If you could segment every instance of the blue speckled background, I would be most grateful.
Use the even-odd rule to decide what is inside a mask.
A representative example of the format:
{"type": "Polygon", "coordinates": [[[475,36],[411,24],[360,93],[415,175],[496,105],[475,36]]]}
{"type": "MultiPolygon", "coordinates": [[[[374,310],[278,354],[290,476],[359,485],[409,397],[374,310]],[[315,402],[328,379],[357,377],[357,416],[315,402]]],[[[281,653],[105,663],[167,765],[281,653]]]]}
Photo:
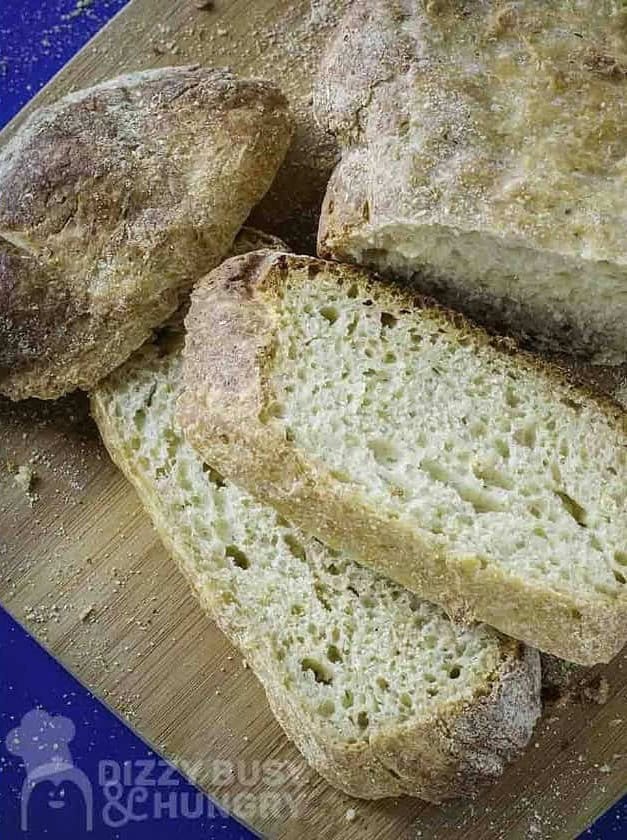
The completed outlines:
{"type": "Polygon", "coordinates": [[[110,18],[126,4],[127,0],[0,0],[0,125],[6,123],[110,18]]]}
{"type": "MultiPolygon", "coordinates": [[[[55,660],[0,606],[0,840],[158,840],[254,840],[254,834],[226,815],[173,768],[165,772],[169,765],[55,660]],[[67,720],[74,733],[67,741],[60,733],[56,738],[62,748],[67,747],[72,767],[70,777],[62,781],[57,773],[49,772],[29,790],[24,788],[25,771],[22,758],[9,750],[8,733],[19,727],[24,733],[23,716],[34,711],[36,715],[67,720]],[[92,801],[84,796],[81,779],[91,793],[92,801]],[[120,783],[115,781],[113,771],[126,766],[128,771],[119,770],[120,783]],[[92,820],[92,828],[88,830],[88,812],[92,820]],[[140,783],[140,772],[144,774],[146,784],[140,783]],[[25,814],[20,808],[25,799],[25,814]],[[105,777],[112,785],[103,784],[105,777]]],[[[27,738],[22,733],[20,755],[27,755],[25,744],[27,738]]],[[[50,756],[49,748],[43,761],[35,763],[43,765],[50,756]]],[[[36,734],[40,744],[46,739],[36,734]]]]}

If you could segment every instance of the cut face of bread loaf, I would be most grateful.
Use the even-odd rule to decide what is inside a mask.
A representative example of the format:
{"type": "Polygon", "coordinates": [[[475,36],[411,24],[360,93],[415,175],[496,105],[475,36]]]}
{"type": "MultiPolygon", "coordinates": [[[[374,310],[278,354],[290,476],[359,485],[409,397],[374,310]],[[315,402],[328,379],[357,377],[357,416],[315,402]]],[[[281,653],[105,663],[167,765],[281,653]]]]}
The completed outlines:
{"type": "Polygon", "coordinates": [[[280,515],[226,481],[185,442],[174,413],[181,380],[181,351],[170,336],[169,350],[149,344],[96,388],[92,395],[92,411],[111,456],[135,486],[164,542],[190,582],[204,608],[246,658],[263,685],[275,716],[306,758],[331,784],[356,797],[371,798],[405,794],[436,800],[473,792],[480,783],[498,777],[505,763],[527,743],[539,712],[539,654],[485,626],[463,629],[452,624],[443,611],[290,526],[280,515]]]}
{"type": "Polygon", "coordinates": [[[323,63],[315,97],[318,120],[337,134],[344,152],[327,190],[319,233],[319,254],[372,267],[395,278],[408,278],[420,289],[473,316],[541,346],[611,364],[627,361],[627,106],[627,8],[618,0],[583,2],[437,0],[429,3],[410,0],[355,1],[323,63]]]}
{"type": "Polygon", "coordinates": [[[29,397],[53,398],[78,387],[87,388],[126,359],[179,305],[181,293],[225,256],[247,215],[269,187],[289,145],[292,129],[285,99],[271,83],[239,80],[222,70],[168,68],[127,75],[66,97],[51,107],[38,110],[0,153],[0,392],[14,399],[29,397]]]}
{"type": "Polygon", "coordinates": [[[180,402],[180,421],[190,442],[220,471],[310,533],[445,607],[451,616],[463,621],[482,620],[553,655],[587,664],[611,659],[627,638],[627,456],[624,413],[613,402],[602,403],[568,383],[559,370],[518,352],[454,315],[350,267],[309,258],[260,252],[227,261],[196,286],[186,321],[185,386],[180,402]]]}

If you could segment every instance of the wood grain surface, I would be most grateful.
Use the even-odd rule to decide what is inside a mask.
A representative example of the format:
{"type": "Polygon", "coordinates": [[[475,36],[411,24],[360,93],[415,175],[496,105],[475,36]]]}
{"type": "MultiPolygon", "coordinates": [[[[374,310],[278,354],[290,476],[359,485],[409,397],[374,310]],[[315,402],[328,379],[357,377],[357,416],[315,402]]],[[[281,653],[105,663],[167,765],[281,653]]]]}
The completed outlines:
{"type": "MultiPolygon", "coordinates": [[[[370,803],[352,800],[331,788],[306,765],[271,716],[261,688],[241,658],[202,613],[160,544],[132,489],[108,460],[81,394],[52,403],[0,401],[0,597],[4,605],[78,677],[211,794],[264,835],[280,838],[422,838],[434,840],[441,838],[572,838],[625,791],[627,780],[627,654],[582,676],[584,685],[548,704],[528,751],[498,783],[472,802],[461,801],[438,807],[407,798],[370,803]],[[29,492],[15,478],[18,466],[34,471],[29,492]],[[282,783],[268,769],[270,759],[281,764],[282,783]]],[[[342,7],[342,0],[223,0],[200,12],[191,0],[134,0],[36,98],[29,108],[50,102],[66,92],[126,71],[171,64],[229,65],[235,72],[279,80],[292,101],[299,127],[293,150],[271,193],[254,214],[254,223],[285,238],[294,248],[312,251],[319,202],[336,154],[333,144],[316,126],[311,115],[311,78],[342,7]]],[[[24,112],[3,132],[6,139],[24,118],[24,112]]]]}

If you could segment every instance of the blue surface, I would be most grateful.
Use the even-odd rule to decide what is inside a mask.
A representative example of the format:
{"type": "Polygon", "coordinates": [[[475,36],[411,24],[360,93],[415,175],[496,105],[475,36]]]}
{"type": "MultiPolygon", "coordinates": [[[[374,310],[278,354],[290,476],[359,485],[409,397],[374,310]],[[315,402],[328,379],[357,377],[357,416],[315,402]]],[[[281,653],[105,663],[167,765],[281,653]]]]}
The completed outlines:
{"type": "Polygon", "coordinates": [[[65,840],[127,838],[131,840],[247,840],[256,836],[236,822],[152,750],[38,644],[9,614],[0,607],[0,839],[5,840],[65,840]]]}
{"type": "Polygon", "coordinates": [[[126,0],[31,0],[0,0],[0,126],[7,122],[110,18],[126,4],[126,0]]]}
{"type": "Polygon", "coordinates": [[[580,840],[621,840],[627,837],[627,795],[621,801],[611,808],[590,827],[580,835],[580,840]]]}
{"type": "MultiPolygon", "coordinates": [[[[50,656],[0,606],[0,840],[78,840],[82,837],[165,840],[212,838],[238,840],[255,836],[229,817],[174,770],[50,656]],[[26,799],[27,832],[21,831],[21,803],[26,799]],[[35,785],[23,789],[27,764],[35,785]],[[87,812],[92,813],[93,829],[86,832],[87,812]],[[88,793],[94,798],[89,808],[88,793]]],[[[128,0],[0,0],[0,127],[10,119],[128,0]]],[[[627,796],[580,836],[586,840],[614,840],[627,837],[627,796]]]]}

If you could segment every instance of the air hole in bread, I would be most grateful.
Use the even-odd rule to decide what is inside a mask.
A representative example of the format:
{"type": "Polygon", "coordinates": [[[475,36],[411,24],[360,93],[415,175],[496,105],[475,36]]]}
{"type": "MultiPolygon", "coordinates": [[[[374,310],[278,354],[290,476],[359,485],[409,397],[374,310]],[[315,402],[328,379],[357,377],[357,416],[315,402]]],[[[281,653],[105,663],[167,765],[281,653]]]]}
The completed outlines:
{"type": "Polygon", "coordinates": [[[326,587],[319,581],[314,582],[314,592],[318,600],[327,611],[331,611],[331,605],[328,599],[328,592],[326,587]]]}
{"type": "Polygon", "coordinates": [[[283,534],[283,539],[293,556],[306,563],[307,557],[305,549],[301,542],[291,533],[283,534]]]}
{"type": "Polygon", "coordinates": [[[446,469],[440,464],[432,460],[424,459],[421,463],[421,468],[424,470],[434,479],[448,485],[458,494],[460,498],[469,503],[478,514],[503,510],[503,505],[495,498],[484,492],[479,488],[472,487],[463,481],[448,473],[446,469]]]}
{"type": "Polygon", "coordinates": [[[337,663],[342,661],[342,656],[337,646],[335,645],[329,645],[327,648],[327,657],[331,663],[337,663]]]}
{"type": "Polygon", "coordinates": [[[475,476],[486,484],[492,486],[509,491],[513,490],[513,483],[511,479],[491,465],[487,464],[475,464],[472,469],[475,476]]]}
{"type": "Polygon", "coordinates": [[[515,431],[514,438],[518,444],[532,449],[536,444],[536,426],[534,422],[528,423],[515,431]]]}
{"type": "Polygon", "coordinates": [[[306,657],[301,660],[301,667],[304,672],[310,671],[317,683],[323,683],[329,686],[332,682],[332,672],[317,659],[310,657],[306,657]]]}
{"type": "Polygon", "coordinates": [[[208,464],[203,462],[202,467],[203,472],[206,474],[210,482],[218,488],[221,488],[225,486],[225,481],[221,474],[216,470],[208,464]]]}
{"type": "Polygon", "coordinates": [[[138,431],[142,431],[144,427],[146,418],[145,412],[143,409],[139,409],[135,412],[134,419],[134,424],[138,430],[138,431]]]}
{"type": "Polygon", "coordinates": [[[385,312],[381,312],[380,318],[381,324],[383,328],[390,328],[394,327],[397,323],[398,319],[392,314],[384,311],[385,312]]]}
{"type": "Polygon", "coordinates": [[[320,309],[320,313],[324,319],[328,321],[332,325],[338,320],[339,316],[339,312],[337,308],[332,306],[324,306],[320,309]]]}
{"type": "Polygon", "coordinates": [[[273,419],[282,418],[286,412],[283,404],[275,400],[262,408],[259,414],[259,421],[265,424],[273,419]]]}
{"type": "Polygon", "coordinates": [[[321,716],[328,718],[332,717],[335,712],[335,704],[331,699],[327,698],[320,703],[318,707],[318,711],[321,716]]]}
{"type": "Polygon", "coordinates": [[[508,406],[515,408],[519,406],[521,402],[520,398],[512,386],[508,386],[505,391],[505,399],[508,406]]]}
{"type": "Polygon", "coordinates": [[[475,421],[470,424],[469,428],[471,433],[474,438],[481,438],[485,437],[487,430],[486,424],[482,421],[475,421]]]}
{"type": "Polygon", "coordinates": [[[368,441],[368,447],[379,465],[386,466],[397,463],[399,456],[398,452],[394,444],[384,438],[378,438],[368,441]]]}
{"type": "Polygon", "coordinates": [[[235,565],[241,569],[246,570],[250,567],[250,563],[249,559],[244,552],[234,545],[228,545],[225,549],[225,556],[232,560],[235,565]]]}
{"type": "Polygon", "coordinates": [[[560,500],[564,508],[573,519],[582,527],[587,527],[587,512],[578,502],[565,492],[555,490],[555,494],[560,500]]]}
{"type": "Polygon", "coordinates": [[[506,441],[500,438],[494,439],[494,446],[497,452],[502,458],[506,460],[510,458],[510,450],[509,446],[506,441]]]}
{"type": "Polygon", "coordinates": [[[580,403],[570,398],[562,398],[562,403],[566,406],[572,409],[578,413],[581,412],[582,407],[580,403]]]}

